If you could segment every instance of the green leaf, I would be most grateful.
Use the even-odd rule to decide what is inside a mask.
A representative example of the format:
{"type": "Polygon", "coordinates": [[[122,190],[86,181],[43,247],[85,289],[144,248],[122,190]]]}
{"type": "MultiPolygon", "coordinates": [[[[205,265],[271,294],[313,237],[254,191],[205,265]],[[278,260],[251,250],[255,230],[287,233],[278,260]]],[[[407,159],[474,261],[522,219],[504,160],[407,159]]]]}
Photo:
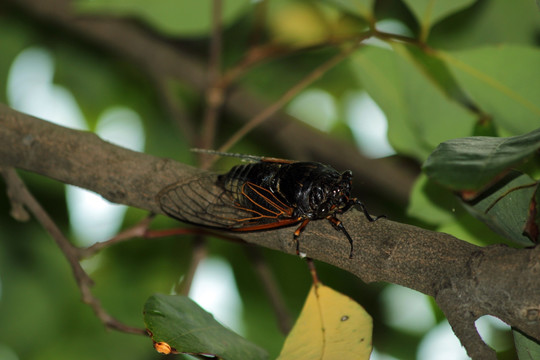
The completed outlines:
{"type": "Polygon", "coordinates": [[[463,212],[461,204],[456,195],[434,182],[429,180],[425,174],[421,174],[416,181],[413,187],[409,204],[407,211],[407,215],[423,221],[429,224],[438,225],[449,223],[455,221],[456,217],[456,212],[463,212]]]}
{"type": "MultiPolygon", "coordinates": [[[[134,17],[138,18],[146,22],[157,30],[167,35],[198,36],[203,36],[210,33],[212,17],[212,0],[192,1],[158,0],[154,1],[140,0],[76,0],[75,5],[76,10],[83,13],[100,14],[134,17]]],[[[222,9],[222,20],[225,27],[237,19],[251,3],[249,0],[228,0],[223,2],[222,9]]]]}
{"type": "Polygon", "coordinates": [[[476,118],[473,113],[449,97],[446,93],[430,76],[423,67],[409,52],[405,45],[395,44],[392,51],[375,47],[365,47],[351,56],[351,66],[365,89],[381,108],[387,117],[389,124],[388,136],[391,144],[396,151],[416,158],[423,161],[439,143],[452,138],[472,135],[476,118]]]}
{"type": "Polygon", "coordinates": [[[477,0],[455,0],[451,1],[423,0],[403,0],[415,16],[420,25],[421,33],[421,40],[425,41],[432,25],[444,18],[473,4],[477,0]]]}
{"type": "Polygon", "coordinates": [[[514,242],[504,238],[494,234],[485,236],[491,232],[485,223],[474,218],[464,210],[463,204],[454,193],[429,180],[425,174],[421,174],[418,178],[413,188],[407,214],[428,224],[436,226],[435,231],[447,233],[473,244],[480,246],[503,243],[510,244],[514,242]]]}
{"type": "Polygon", "coordinates": [[[540,221],[540,188],[538,184],[539,183],[535,183],[534,190],[534,196],[531,200],[528,212],[526,224],[524,226],[523,235],[528,237],[527,238],[534,243],[539,243],[540,231],[539,227],[540,221]]]}
{"type": "Polygon", "coordinates": [[[516,172],[512,172],[492,187],[496,189],[469,203],[464,204],[471,214],[486,224],[495,232],[517,245],[524,246],[528,246],[532,245],[531,240],[523,234],[529,214],[529,206],[535,192],[536,182],[527,175],[516,172]]]}
{"type": "Polygon", "coordinates": [[[165,343],[178,352],[190,354],[210,354],[226,360],[261,359],[267,359],[268,355],[266,351],[253,344],[219,323],[211,315],[186,296],[171,296],[160,294],[155,294],[148,299],[144,307],[144,319],[147,329],[151,332],[153,341],[157,343],[165,343]]]}
{"type": "Polygon", "coordinates": [[[470,49],[488,45],[513,44],[536,44],[535,39],[539,29],[538,10],[534,0],[516,0],[512,1],[482,1],[466,12],[440,23],[430,31],[430,44],[433,48],[456,49],[470,49]]]}
{"type": "Polygon", "coordinates": [[[520,332],[513,329],[514,340],[519,360],[527,360],[540,359],[540,343],[527,337],[520,332]]]}
{"type": "Polygon", "coordinates": [[[527,134],[507,138],[487,137],[469,137],[450,140],[440,144],[426,161],[423,168],[427,175],[434,181],[453,190],[479,190],[503,172],[513,167],[522,166],[525,161],[530,159],[540,147],[540,128],[527,134]]]}
{"type": "Polygon", "coordinates": [[[472,244],[479,246],[484,246],[496,244],[505,244],[510,245],[514,243],[494,232],[484,223],[466,213],[461,214],[456,217],[455,221],[444,224],[436,228],[435,231],[449,234],[472,244]]]}
{"type": "Polygon", "coordinates": [[[459,84],[470,97],[477,107],[492,117],[494,122],[512,134],[521,134],[540,127],[540,81],[534,81],[540,78],[540,49],[514,45],[504,45],[457,52],[440,52],[436,54],[444,60],[459,84]]]}

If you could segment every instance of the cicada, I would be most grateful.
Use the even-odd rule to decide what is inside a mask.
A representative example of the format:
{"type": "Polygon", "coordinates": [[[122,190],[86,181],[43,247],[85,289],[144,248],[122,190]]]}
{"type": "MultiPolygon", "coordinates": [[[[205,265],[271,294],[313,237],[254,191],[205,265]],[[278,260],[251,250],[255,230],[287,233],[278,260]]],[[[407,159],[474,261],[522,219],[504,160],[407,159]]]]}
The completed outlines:
{"type": "MultiPolygon", "coordinates": [[[[352,173],[349,169],[341,173],[330,166],[316,162],[306,162],[262,157],[244,156],[252,162],[234,166],[226,173],[219,175],[211,173],[169,185],[158,193],[158,200],[163,211],[170,216],[181,221],[209,228],[238,232],[258,231],[298,225],[293,235],[297,254],[299,254],[299,236],[311,220],[327,219],[334,228],[342,232],[350,243],[349,259],[353,257],[353,240],[337,216],[354,207],[359,208],[370,222],[379,219],[371,216],[362,202],[356,198],[351,197],[352,173]]],[[[241,156],[236,154],[220,153],[220,155],[241,156]]]]}

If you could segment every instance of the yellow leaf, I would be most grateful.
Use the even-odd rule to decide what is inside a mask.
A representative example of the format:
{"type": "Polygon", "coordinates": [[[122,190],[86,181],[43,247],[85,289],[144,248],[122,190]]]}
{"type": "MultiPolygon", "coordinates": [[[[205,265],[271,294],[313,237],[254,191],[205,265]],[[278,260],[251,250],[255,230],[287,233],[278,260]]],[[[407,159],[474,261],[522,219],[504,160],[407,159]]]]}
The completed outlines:
{"type": "Polygon", "coordinates": [[[321,284],[311,286],[312,287],[300,316],[286,340],[278,360],[300,360],[365,359],[369,359],[372,348],[372,318],[360,305],[350,298],[333,290],[321,284]]]}

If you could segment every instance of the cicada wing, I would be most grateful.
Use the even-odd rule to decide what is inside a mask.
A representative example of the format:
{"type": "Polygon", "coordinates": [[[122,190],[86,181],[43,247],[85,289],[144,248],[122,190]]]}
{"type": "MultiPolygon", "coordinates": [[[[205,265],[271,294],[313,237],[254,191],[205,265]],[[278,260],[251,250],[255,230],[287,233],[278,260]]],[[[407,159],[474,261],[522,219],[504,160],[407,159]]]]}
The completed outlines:
{"type": "Polygon", "coordinates": [[[191,151],[193,152],[200,153],[208,155],[223,157],[231,157],[238,158],[242,161],[251,162],[257,162],[261,161],[264,157],[253,155],[234,153],[224,152],[210,149],[206,149],[192,148],[191,151]]]}
{"type": "Polygon", "coordinates": [[[270,157],[258,156],[254,155],[234,153],[223,152],[215,150],[207,149],[192,148],[191,151],[194,152],[217,156],[238,158],[243,161],[248,162],[263,162],[286,163],[293,163],[297,161],[292,160],[270,157]]]}
{"type": "Polygon", "coordinates": [[[249,218],[251,215],[247,212],[234,206],[234,200],[230,192],[223,189],[216,185],[217,175],[209,173],[198,177],[172,184],[163,189],[158,195],[158,200],[163,211],[170,216],[184,222],[190,223],[206,227],[224,229],[231,229],[242,225],[241,219],[249,218]]]}
{"type": "Polygon", "coordinates": [[[293,210],[290,206],[286,205],[283,200],[279,199],[276,195],[269,190],[263,187],[250,182],[247,182],[241,187],[238,205],[247,211],[252,213],[254,219],[259,219],[265,222],[274,222],[291,217],[293,210]]]}
{"type": "Polygon", "coordinates": [[[294,224],[300,220],[291,218],[292,209],[283,203],[268,190],[248,182],[235,188],[226,189],[218,185],[217,175],[210,173],[209,174],[169,185],[158,194],[158,200],[163,211],[170,216],[181,221],[205,227],[235,231],[250,231],[274,228],[294,224]]]}

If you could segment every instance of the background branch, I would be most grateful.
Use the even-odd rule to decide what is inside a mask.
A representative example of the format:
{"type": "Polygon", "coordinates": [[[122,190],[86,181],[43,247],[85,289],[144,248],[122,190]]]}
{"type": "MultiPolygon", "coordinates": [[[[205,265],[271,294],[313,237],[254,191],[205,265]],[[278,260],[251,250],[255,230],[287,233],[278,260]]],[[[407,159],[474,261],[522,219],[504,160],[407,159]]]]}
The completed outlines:
{"type": "MultiPolygon", "coordinates": [[[[170,45],[169,39],[165,39],[151,33],[132,22],[113,18],[83,17],[74,14],[69,0],[5,0],[4,3],[13,5],[30,15],[70,33],[73,33],[99,47],[128,60],[140,68],[145,69],[152,78],[158,77],[163,81],[175,79],[190,86],[196,91],[203,92],[207,91],[208,81],[206,61],[170,45]]],[[[300,122],[283,112],[277,112],[255,130],[254,135],[276,145],[284,151],[283,157],[301,160],[315,159],[322,162],[333,164],[338,170],[351,169],[355,175],[355,183],[361,191],[362,199],[371,196],[388,200],[399,205],[406,205],[417,171],[406,166],[401,166],[391,159],[368,159],[359,154],[354,145],[330,137],[300,122]]],[[[253,90],[247,90],[238,85],[228,95],[224,110],[235,115],[234,118],[246,122],[257,116],[268,107],[269,100],[253,94],[253,90]]]]}
{"type": "Polygon", "coordinates": [[[323,75],[330,69],[343,60],[361,45],[361,39],[358,39],[358,41],[355,45],[348,48],[337,54],[313,70],[306,76],[286,92],[275,102],[263,110],[249,121],[227,140],[218,150],[221,151],[226,152],[232,147],[241,139],[258,127],[266,121],[279,110],[283,108],[289,101],[296,96],[310,84],[323,75]]]}
{"type": "MultiPolygon", "coordinates": [[[[456,334],[469,334],[474,321],[482,315],[491,314],[535,339],[540,340],[540,318],[536,314],[540,313],[540,248],[526,249],[513,249],[501,246],[478,247],[446,234],[434,232],[384,219],[370,223],[356,210],[343,215],[342,219],[353,239],[358,252],[354,259],[348,260],[349,245],[347,241],[324,220],[310,223],[300,240],[301,251],[307,253],[309,257],[329,263],[352,273],[366,282],[383,281],[403,285],[434,297],[444,313],[468,314],[467,317],[448,317],[456,334]]],[[[183,178],[196,177],[201,170],[169,160],[130,151],[103,141],[93,134],[64,128],[15,111],[0,104],[0,157],[4,165],[29,170],[54,179],[95,191],[111,201],[141,208],[155,213],[163,214],[155,197],[162,188],[183,178]]],[[[290,227],[271,231],[237,234],[245,241],[291,254],[296,252],[290,227]]],[[[494,359],[494,352],[488,349],[478,349],[478,342],[464,343],[470,354],[480,354],[477,358],[494,359]]]]}
{"type": "Polygon", "coordinates": [[[30,211],[39,222],[52,237],[65,256],[69,263],[81,294],[82,301],[90,306],[100,321],[108,328],[113,329],[127,333],[142,335],[147,335],[145,329],[134,328],[119,321],[108,313],[101,305],[100,301],[92,295],[91,288],[93,285],[93,281],[84,270],[79,261],[79,256],[78,249],[72,245],[55,223],[39,203],[28,190],[13,168],[0,167],[0,173],[4,178],[6,183],[12,194],[12,199],[16,199],[17,203],[22,205],[30,211]]]}
{"type": "MultiPolygon", "coordinates": [[[[206,90],[206,107],[200,134],[200,147],[207,149],[214,147],[215,137],[217,131],[219,112],[225,100],[225,89],[220,85],[221,79],[221,63],[222,41],[222,2],[219,0],[214,0],[212,4],[212,34],[209,47],[208,80],[208,87],[206,90]]],[[[210,164],[207,162],[201,162],[201,167],[206,168],[210,164]]]]}

